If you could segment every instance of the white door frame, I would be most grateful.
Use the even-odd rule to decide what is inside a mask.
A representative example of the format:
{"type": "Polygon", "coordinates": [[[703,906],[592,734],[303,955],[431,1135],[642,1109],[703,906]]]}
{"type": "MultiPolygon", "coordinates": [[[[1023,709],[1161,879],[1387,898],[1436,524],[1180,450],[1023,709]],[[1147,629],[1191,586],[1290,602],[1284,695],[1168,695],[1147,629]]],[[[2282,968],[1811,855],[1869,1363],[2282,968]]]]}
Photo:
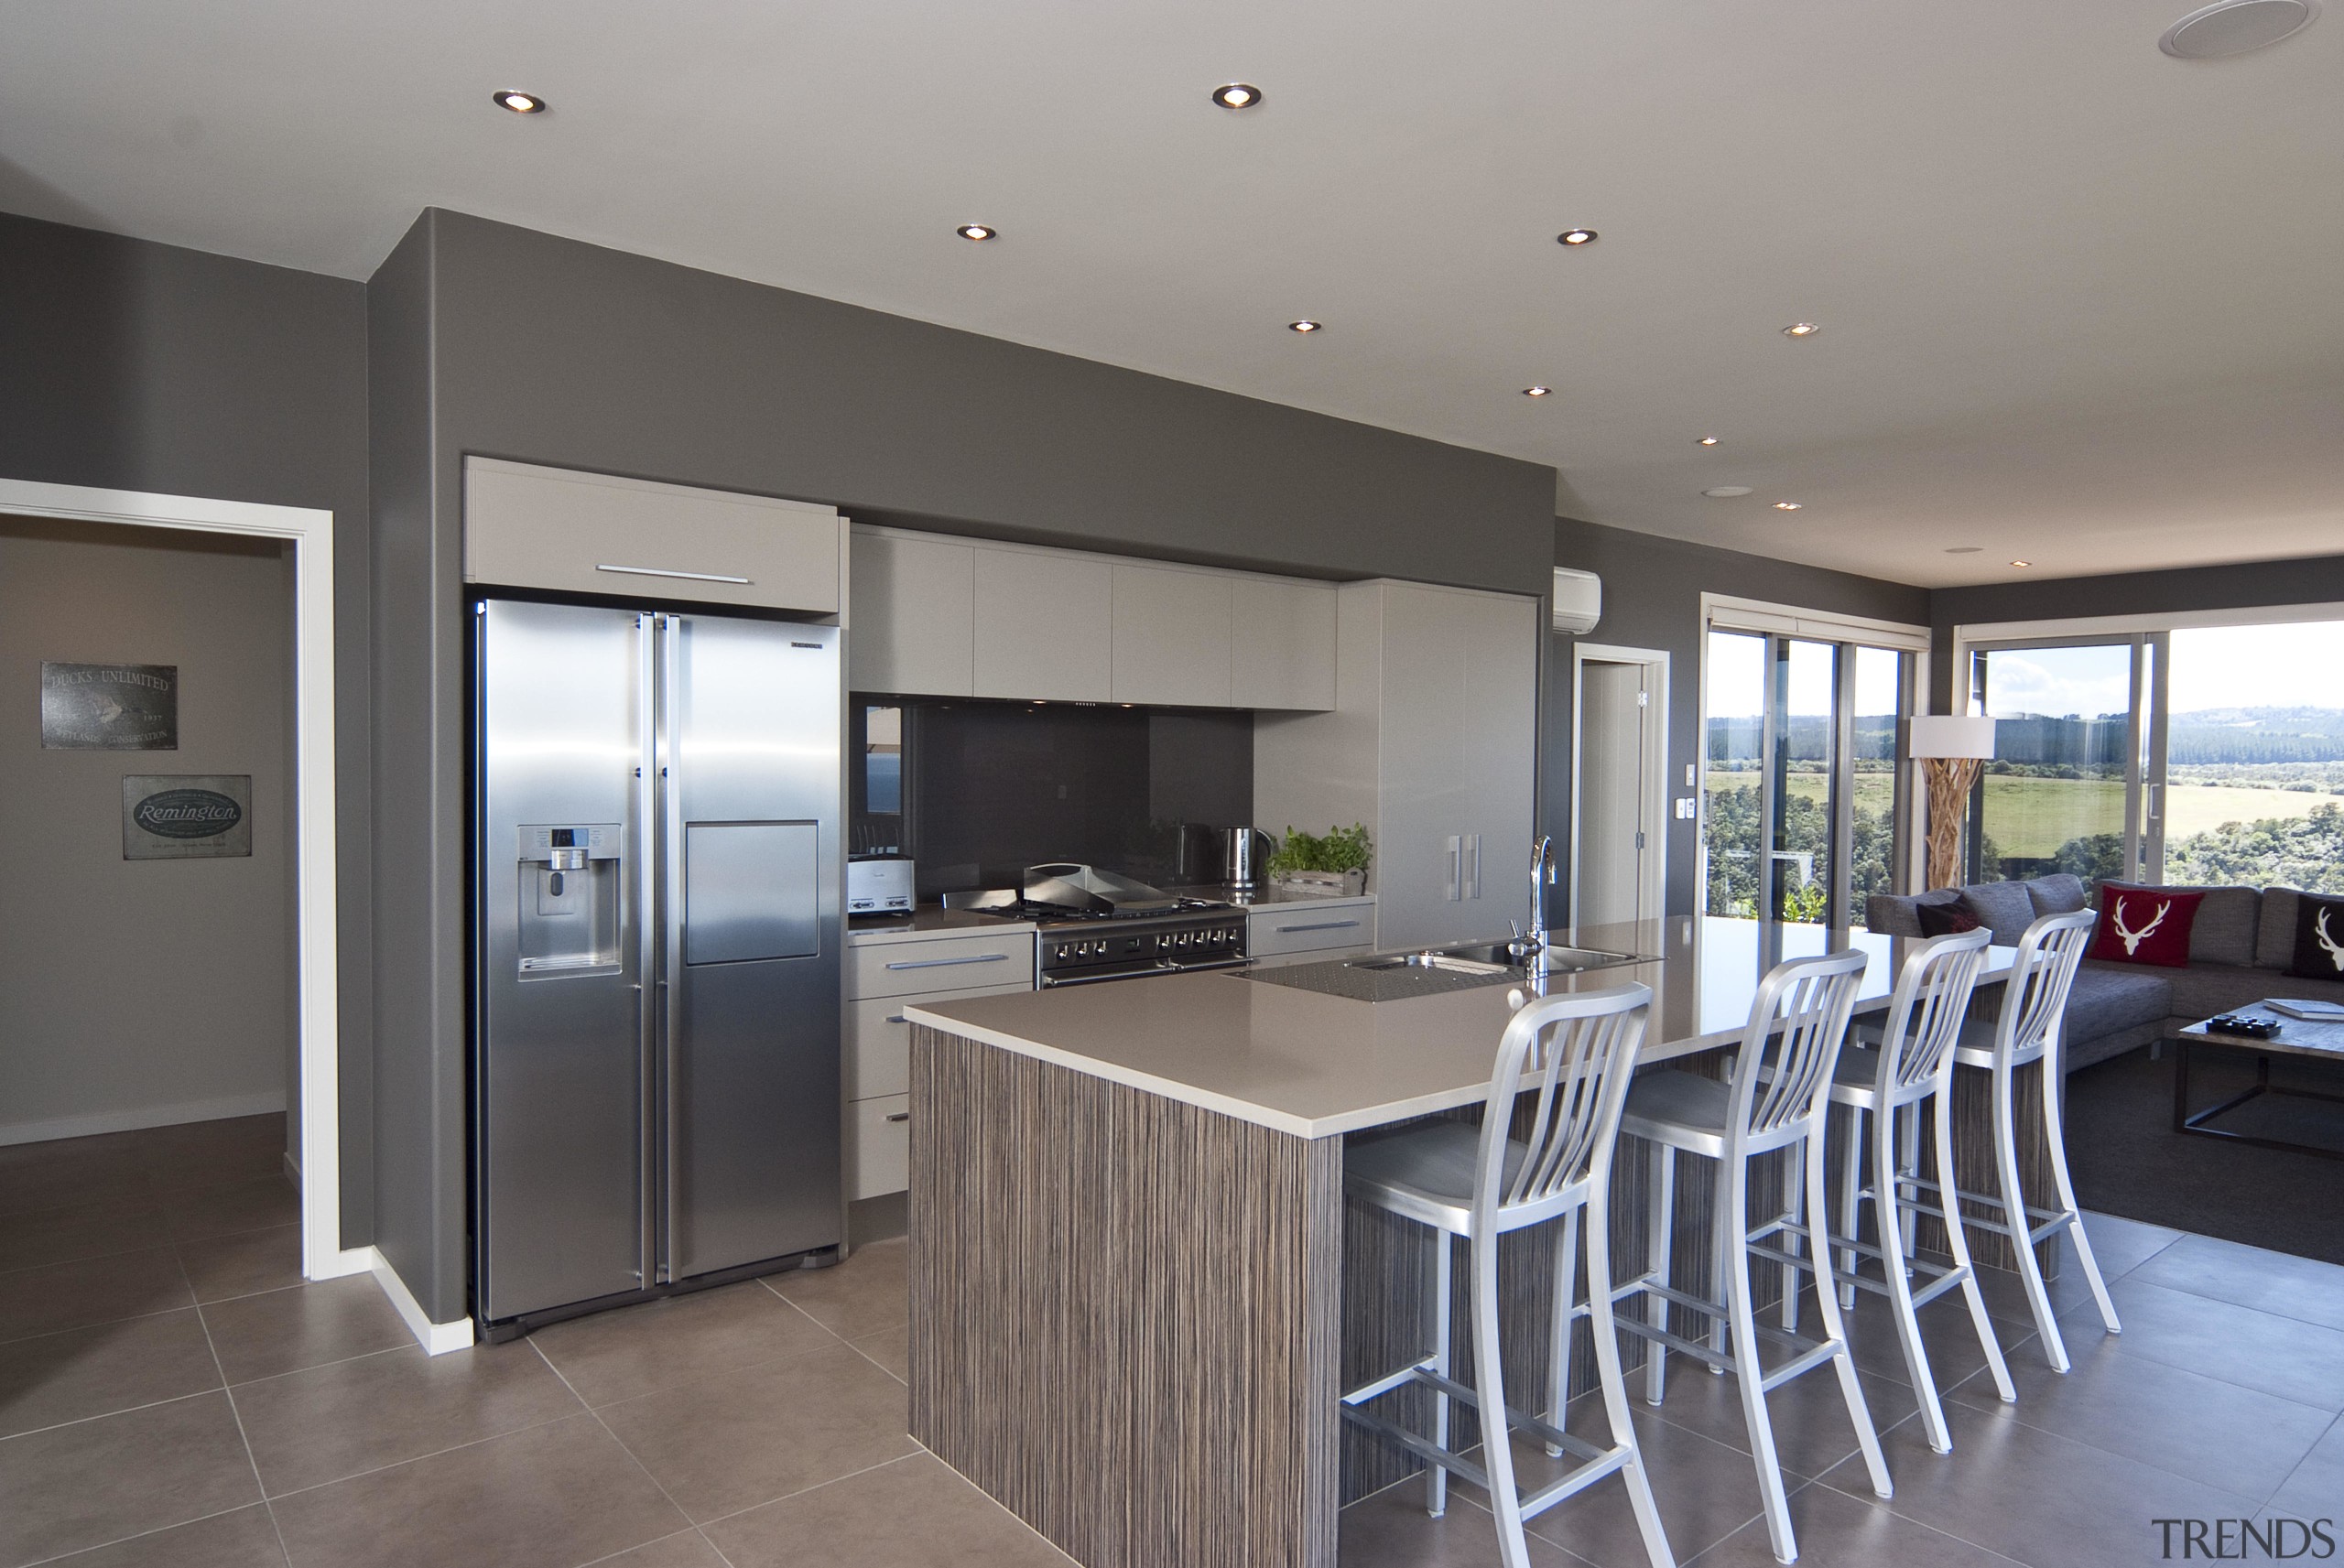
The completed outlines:
{"type": "Polygon", "coordinates": [[[0,512],[24,515],[255,536],[289,541],[295,557],[296,863],[298,1002],[303,1272],[312,1280],[367,1271],[375,1263],[373,1247],[342,1247],[339,1130],[333,568],[333,514],[329,511],[0,479],[0,512]]]}
{"type": "Polygon", "coordinates": [[[1578,924],[1580,871],[1579,827],[1582,780],[1583,666],[1589,661],[1644,666],[1646,690],[1653,695],[1644,729],[1642,767],[1644,793],[1643,818],[1648,824],[1638,894],[1639,919],[1656,920],[1665,915],[1670,790],[1667,773],[1671,654],[1666,650],[1573,641],[1571,683],[1570,798],[1568,828],[1571,919],[1578,924]]]}

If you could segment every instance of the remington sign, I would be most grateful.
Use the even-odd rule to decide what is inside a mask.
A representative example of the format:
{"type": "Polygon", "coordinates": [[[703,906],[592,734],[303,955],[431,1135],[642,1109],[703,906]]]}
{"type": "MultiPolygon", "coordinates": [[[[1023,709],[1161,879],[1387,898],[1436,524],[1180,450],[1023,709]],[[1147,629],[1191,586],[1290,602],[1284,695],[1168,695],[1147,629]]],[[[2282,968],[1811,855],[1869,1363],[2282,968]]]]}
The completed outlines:
{"type": "Polygon", "coordinates": [[[174,665],[73,664],[44,661],[41,666],[41,730],[43,749],[176,750],[178,745],[178,673],[174,665]]]}
{"type": "Polygon", "coordinates": [[[244,857],[251,855],[250,775],[132,775],[123,781],[125,860],[244,857]]]}

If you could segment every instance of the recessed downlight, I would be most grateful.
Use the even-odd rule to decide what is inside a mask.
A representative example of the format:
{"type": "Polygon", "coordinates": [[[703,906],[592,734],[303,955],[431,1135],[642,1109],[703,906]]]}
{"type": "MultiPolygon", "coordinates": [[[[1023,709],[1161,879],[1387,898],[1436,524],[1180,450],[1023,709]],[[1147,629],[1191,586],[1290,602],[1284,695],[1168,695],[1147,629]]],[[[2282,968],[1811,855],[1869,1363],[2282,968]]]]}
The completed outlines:
{"type": "Polygon", "coordinates": [[[547,101],[537,95],[515,90],[499,90],[492,94],[493,101],[499,106],[515,114],[529,114],[543,113],[548,106],[547,101]]]}
{"type": "Polygon", "coordinates": [[[1944,553],[1960,555],[1981,553],[1982,546],[1956,546],[1947,547],[1944,553]]]}
{"type": "Polygon", "coordinates": [[[1718,445],[1720,438],[1714,435],[1697,438],[1697,445],[1707,448],[1718,445]]]}
{"type": "Polygon", "coordinates": [[[1310,334],[1323,330],[1323,324],[1317,320],[1309,319],[1302,319],[1287,323],[1287,330],[1298,334],[1310,334]]]}
{"type": "Polygon", "coordinates": [[[1598,232],[1586,228],[1573,228],[1557,234],[1557,243],[1567,247],[1578,247],[1594,243],[1600,237],[1598,232]]]}
{"type": "Polygon", "coordinates": [[[955,231],[959,236],[972,242],[982,243],[998,237],[998,231],[991,225],[973,223],[958,226],[955,231]]]}
{"type": "Polygon", "coordinates": [[[1799,321],[1785,327],[1782,330],[1785,335],[1796,339],[1814,335],[1821,330],[1818,323],[1806,321],[1799,321]]]}
{"type": "Polygon", "coordinates": [[[1542,398],[1551,395],[1552,388],[1544,384],[1535,384],[1523,389],[1523,395],[1534,398],[1542,398]]]}
{"type": "Polygon", "coordinates": [[[1244,82],[1230,82],[1215,88],[1210,95],[1211,103],[1225,109],[1241,110],[1258,107],[1263,100],[1263,93],[1257,86],[1244,82]]]}
{"type": "Polygon", "coordinates": [[[2184,16],[2160,38],[2159,48],[2170,57],[2187,59],[2206,59],[2241,55],[2278,42],[2306,27],[2318,15],[2317,0],[2219,0],[2184,16]]]}
{"type": "Polygon", "coordinates": [[[1802,503],[1790,501],[1779,501],[1774,503],[1774,509],[1788,512],[1802,509],[1802,503]]]}
{"type": "Polygon", "coordinates": [[[2034,563],[2024,559],[2013,559],[2009,564],[2014,568],[2031,568],[2034,563]]]}
{"type": "Polygon", "coordinates": [[[1743,497],[1753,493],[1753,487],[1742,485],[1724,485],[1705,489],[1701,493],[1708,498],[1725,499],[1743,497]]]}

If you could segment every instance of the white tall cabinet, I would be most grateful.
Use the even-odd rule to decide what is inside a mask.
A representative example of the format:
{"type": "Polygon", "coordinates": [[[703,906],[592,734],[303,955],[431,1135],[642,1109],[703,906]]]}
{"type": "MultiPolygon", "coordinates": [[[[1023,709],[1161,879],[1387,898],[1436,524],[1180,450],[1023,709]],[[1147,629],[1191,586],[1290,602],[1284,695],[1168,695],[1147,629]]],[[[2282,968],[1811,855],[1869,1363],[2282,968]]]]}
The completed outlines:
{"type": "Polygon", "coordinates": [[[1324,714],[1263,714],[1255,723],[1256,821],[1275,833],[1292,826],[1316,831],[1357,820],[1369,826],[1375,849],[1369,886],[1379,894],[1377,940],[1385,948],[1502,936],[1528,915],[1528,857],[1534,831],[1539,603],[1529,597],[1380,580],[1344,585],[1338,599],[1336,708],[1324,714]]]}

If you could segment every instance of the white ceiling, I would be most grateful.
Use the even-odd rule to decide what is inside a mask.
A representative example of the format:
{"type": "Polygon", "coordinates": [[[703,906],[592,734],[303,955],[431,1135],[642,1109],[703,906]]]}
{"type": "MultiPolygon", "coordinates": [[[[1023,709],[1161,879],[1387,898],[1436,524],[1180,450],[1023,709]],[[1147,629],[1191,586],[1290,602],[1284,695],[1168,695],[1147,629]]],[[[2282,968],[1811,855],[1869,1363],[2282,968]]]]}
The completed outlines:
{"type": "Polygon", "coordinates": [[[2344,550],[2344,16],[2256,55],[2203,63],[2165,58],[2155,38],[2193,0],[1988,0],[1763,5],[1745,0],[1345,0],[1340,3],[617,0],[7,0],[0,5],[0,207],[236,255],[364,278],[425,204],[446,207],[1551,464],[1568,515],[1925,584],[2063,575],[2344,550]],[[1244,115],[1212,108],[1206,92],[1230,79],[1258,83],[1266,102],[1244,115]],[[550,114],[515,117],[488,102],[500,86],[544,93],[550,114]],[[1566,252],[1553,236],[1575,223],[1601,231],[1597,245],[1566,252]],[[1004,234],[980,247],[951,232],[979,220],[1004,234]],[[1282,324],[1306,314],[1328,330],[1301,339],[1282,324]],[[1741,501],[1699,496],[1727,482],[1755,487],[1741,501]],[[1798,319],[1825,328],[1804,342],[1779,334],[1798,319]]]}

